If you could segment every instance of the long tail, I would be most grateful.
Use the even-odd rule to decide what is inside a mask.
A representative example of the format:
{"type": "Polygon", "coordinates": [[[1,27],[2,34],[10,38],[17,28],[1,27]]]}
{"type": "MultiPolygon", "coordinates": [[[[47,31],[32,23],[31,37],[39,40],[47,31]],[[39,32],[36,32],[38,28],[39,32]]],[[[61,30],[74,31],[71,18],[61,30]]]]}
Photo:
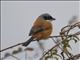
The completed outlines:
{"type": "Polygon", "coordinates": [[[27,39],[29,40],[23,43],[22,42],[22,46],[27,46],[33,41],[33,37],[29,38],[31,39],[27,39]]]}

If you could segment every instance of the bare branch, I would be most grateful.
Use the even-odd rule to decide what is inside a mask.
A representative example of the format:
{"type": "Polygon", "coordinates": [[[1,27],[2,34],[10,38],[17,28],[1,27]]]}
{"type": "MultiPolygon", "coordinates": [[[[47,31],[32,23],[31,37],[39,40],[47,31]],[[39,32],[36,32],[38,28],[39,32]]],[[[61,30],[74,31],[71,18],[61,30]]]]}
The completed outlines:
{"type": "Polygon", "coordinates": [[[62,38],[60,42],[57,42],[59,43],[54,46],[43,55],[40,60],[41,60],[51,51],[57,47],[59,47],[59,45],[63,44],[63,47],[62,48],[64,49],[61,49],[63,53],[64,52],[68,57],[69,58],[68,54],[69,56],[70,54],[70,57],[74,56],[66,50],[66,53],[64,47],[64,45],[67,50],[67,48],[66,47],[70,45],[68,45],[69,43],[66,44],[65,41],[66,43],[67,39],[73,36],[73,37],[79,35],[80,35],[80,31],[76,32],[73,34],[69,34],[70,31],[74,28],[80,26],[80,22],[77,22],[79,23],[75,23],[74,25],[68,25],[62,28],[60,34],[61,35],[55,36],[51,36],[48,38],[56,38],[61,37],[62,38]],[[66,28],[67,28],[67,29],[66,30],[66,28]],[[65,43],[63,43],[63,42],[64,42],[65,43]]]}
{"type": "Polygon", "coordinates": [[[76,60],[80,58],[80,54],[78,54],[74,56],[67,59],[65,60],[76,60]]]}
{"type": "Polygon", "coordinates": [[[0,52],[3,52],[4,51],[12,48],[22,44],[23,43],[19,43],[17,44],[4,49],[0,50],[0,52]]]}

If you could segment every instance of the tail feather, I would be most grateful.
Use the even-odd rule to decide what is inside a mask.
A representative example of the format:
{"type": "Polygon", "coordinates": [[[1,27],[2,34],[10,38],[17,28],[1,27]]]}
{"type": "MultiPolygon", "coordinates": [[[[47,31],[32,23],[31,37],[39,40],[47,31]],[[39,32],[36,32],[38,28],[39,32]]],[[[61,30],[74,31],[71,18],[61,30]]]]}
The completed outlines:
{"type": "Polygon", "coordinates": [[[29,40],[23,43],[22,42],[22,46],[27,46],[32,42],[30,41],[34,41],[33,40],[32,36],[29,40]]]}

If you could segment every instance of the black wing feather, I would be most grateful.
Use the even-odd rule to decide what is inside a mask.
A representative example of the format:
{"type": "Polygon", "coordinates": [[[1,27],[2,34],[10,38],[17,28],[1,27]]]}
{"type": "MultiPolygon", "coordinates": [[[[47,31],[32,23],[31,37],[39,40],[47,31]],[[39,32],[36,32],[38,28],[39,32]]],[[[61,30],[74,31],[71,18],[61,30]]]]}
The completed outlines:
{"type": "Polygon", "coordinates": [[[32,27],[30,31],[29,36],[30,36],[39,32],[43,31],[45,30],[41,27],[37,27],[39,28],[32,27]]]}

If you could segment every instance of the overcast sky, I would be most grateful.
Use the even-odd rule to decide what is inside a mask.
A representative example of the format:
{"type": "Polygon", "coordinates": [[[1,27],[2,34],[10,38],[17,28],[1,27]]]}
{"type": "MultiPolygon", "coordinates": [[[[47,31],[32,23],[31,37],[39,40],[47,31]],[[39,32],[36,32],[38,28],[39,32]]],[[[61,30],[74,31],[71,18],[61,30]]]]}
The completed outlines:
{"type": "MultiPolygon", "coordinates": [[[[53,28],[54,28],[52,35],[59,35],[60,29],[68,24],[68,22],[72,17],[73,16],[79,16],[79,4],[80,6],[79,2],[76,1],[76,2],[71,1],[73,2],[68,1],[70,2],[62,1],[55,1],[51,2],[53,1],[49,2],[45,1],[39,2],[41,1],[35,2],[37,1],[30,2],[28,1],[24,2],[26,1],[22,2],[23,1],[19,2],[20,1],[16,2],[18,1],[12,2],[13,1],[8,2],[8,1],[6,2],[2,2],[1,7],[2,8],[1,11],[1,46],[2,44],[1,49],[2,49],[16,44],[27,40],[29,38],[28,34],[31,28],[32,24],[36,19],[38,16],[44,13],[48,13],[55,18],[56,18],[56,21],[52,22],[54,26],[53,28]]],[[[49,43],[47,43],[47,45],[49,44],[50,47],[51,45],[50,46],[51,42],[48,41],[49,43]]],[[[32,43],[33,47],[34,46],[36,45],[32,43]]]]}

